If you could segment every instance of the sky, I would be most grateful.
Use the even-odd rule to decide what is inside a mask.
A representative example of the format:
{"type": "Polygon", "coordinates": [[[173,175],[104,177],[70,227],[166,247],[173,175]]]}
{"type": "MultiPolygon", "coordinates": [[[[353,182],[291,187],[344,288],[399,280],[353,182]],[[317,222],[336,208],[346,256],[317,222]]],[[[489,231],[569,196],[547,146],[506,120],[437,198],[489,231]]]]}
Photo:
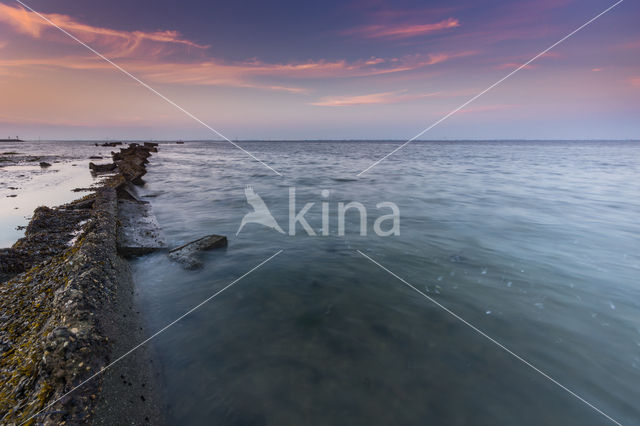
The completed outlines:
{"type": "MultiPolygon", "coordinates": [[[[229,139],[409,139],[615,3],[603,0],[419,1],[412,0],[234,1],[177,0],[86,2],[71,0],[24,0],[25,3],[229,139]]],[[[640,2],[627,0],[428,132],[420,139],[640,139],[640,2]]],[[[216,139],[220,137],[13,0],[0,0],[0,138],[12,135],[27,139],[216,139]]]]}

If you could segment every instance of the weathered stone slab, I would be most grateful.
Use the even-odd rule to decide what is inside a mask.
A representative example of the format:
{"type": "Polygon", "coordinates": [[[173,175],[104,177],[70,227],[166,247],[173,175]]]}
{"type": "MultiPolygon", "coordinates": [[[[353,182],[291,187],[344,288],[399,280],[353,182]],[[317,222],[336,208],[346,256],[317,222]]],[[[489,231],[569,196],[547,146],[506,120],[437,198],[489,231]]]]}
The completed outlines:
{"type": "Polygon", "coordinates": [[[89,166],[90,170],[95,173],[104,173],[113,171],[117,168],[115,163],[101,164],[96,164],[90,161],[89,166]]]}
{"type": "Polygon", "coordinates": [[[137,192],[132,184],[126,182],[122,184],[117,188],[117,195],[118,199],[127,200],[136,202],[141,203],[149,203],[142,200],[138,197],[137,192]]]}
{"type": "Polygon", "coordinates": [[[120,199],[118,202],[118,217],[120,224],[118,228],[117,239],[117,246],[119,253],[125,256],[136,256],[166,249],[167,247],[156,218],[149,203],[120,199]]]}
{"type": "Polygon", "coordinates": [[[187,269],[194,269],[202,267],[202,262],[197,258],[197,254],[201,251],[213,249],[214,248],[227,247],[227,238],[224,236],[212,234],[201,238],[173,249],[169,251],[169,257],[181,264],[187,269]]]}

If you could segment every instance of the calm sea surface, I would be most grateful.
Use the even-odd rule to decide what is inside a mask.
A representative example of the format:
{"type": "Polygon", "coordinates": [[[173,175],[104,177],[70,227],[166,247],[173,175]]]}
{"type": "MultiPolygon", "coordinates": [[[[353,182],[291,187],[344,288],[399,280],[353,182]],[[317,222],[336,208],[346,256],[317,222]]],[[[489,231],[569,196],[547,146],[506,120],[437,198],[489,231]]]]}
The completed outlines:
{"type": "MultiPolygon", "coordinates": [[[[228,144],[207,142],[162,145],[152,160],[141,195],[150,201],[171,247],[214,232],[229,237],[228,249],[203,253],[204,269],[188,272],[159,253],[133,261],[138,303],[150,330],[158,330],[280,250],[285,251],[152,340],[162,371],[171,424],[268,425],[411,425],[426,424],[535,425],[544,424],[587,425],[612,424],[605,417],[358,253],[358,249],[622,424],[640,424],[640,144],[631,142],[424,142],[411,144],[362,176],[355,175],[399,144],[395,142],[244,142],[243,146],[284,175],[280,177],[228,144]],[[289,227],[289,188],[296,187],[296,211],[314,202],[305,217],[319,235],[310,237],[299,225],[293,237],[256,224],[248,224],[235,236],[243,216],[251,210],[243,193],[248,185],[261,196],[285,232],[289,227]],[[372,231],[375,219],[390,212],[375,205],[388,200],[400,208],[400,236],[379,237],[372,231]],[[367,236],[361,236],[356,211],[346,214],[346,236],[338,236],[338,202],[360,201],[368,210],[367,236]],[[330,236],[320,236],[322,202],[328,203],[330,236]]],[[[62,143],[59,150],[98,149],[79,142],[76,149],[62,143]]]]}

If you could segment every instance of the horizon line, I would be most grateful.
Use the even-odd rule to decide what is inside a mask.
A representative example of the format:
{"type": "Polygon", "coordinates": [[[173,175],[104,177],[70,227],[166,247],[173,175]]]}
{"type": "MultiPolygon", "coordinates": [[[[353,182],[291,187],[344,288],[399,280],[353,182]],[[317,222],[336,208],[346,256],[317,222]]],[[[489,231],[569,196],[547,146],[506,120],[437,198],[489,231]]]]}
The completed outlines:
{"type": "MultiPolygon", "coordinates": [[[[640,142],[640,137],[636,138],[624,138],[608,139],[598,138],[588,139],[580,138],[576,139],[566,138],[479,138],[475,139],[465,138],[446,138],[424,139],[415,140],[414,142],[640,142]]],[[[118,141],[131,143],[148,141],[173,143],[178,142],[227,142],[223,139],[180,139],[174,138],[170,139],[142,138],[129,139],[125,138],[84,138],[62,139],[39,139],[21,139],[3,140],[3,142],[118,142],[118,141]]],[[[234,141],[241,142],[403,142],[405,139],[394,139],[382,138],[378,139],[370,138],[352,138],[346,139],[324,138],[302,139],[294,138],[290,139],[284,138],[279,138],[257,139],[251,138],[249,139],[234,139],[234,141]]]]}

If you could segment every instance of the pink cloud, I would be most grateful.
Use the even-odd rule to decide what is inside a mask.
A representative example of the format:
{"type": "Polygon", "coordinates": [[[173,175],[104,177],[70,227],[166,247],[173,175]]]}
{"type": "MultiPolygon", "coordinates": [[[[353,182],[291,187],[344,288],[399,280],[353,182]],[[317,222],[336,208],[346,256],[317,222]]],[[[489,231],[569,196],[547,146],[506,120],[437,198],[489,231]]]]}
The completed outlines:
{"type": "MultiPolygon", "coordinates": [[[[493,68],[497,69],[515,69],[521,66],[523,64],[519,63],[509,62],[511,63],[506,63],[498,65],[493,68]]],[[[533,64],[527,64],[527,65],[522,68],[524,69],[531,69],[535,67],[533,64]]]]}
{"type": "MultiPolygon", "coordinates": [[[[515,61],[511,61],[499,64],[494,67],[496,69],[515,69],[521,66],[527,62],[531,58],[525,59],[519,58],[515,61]],[[522,60],[522,62],[518,62],[518,60],[522,60]]],[[[537,68],[540,64],[541,60],[545,58],[560,58],[563,56],[554,52],[547,52],[536,59],[536,61],[531,63],[524,66],[523,69],[530,69],[537,68]]]]}
{"type": "MultiPolygon", "coordinates": [[[[367,77],[418,70],[425,67],[438,64],[457,58],[475,54],[475,52],[456,52],[427,55],[411,55],[398,58],[372,58],[355,61],[340,60],[336,61],[319,60],[315,61],[284,63],[267,63],[256,60],[236,62],[231,63],[212,58],[193,62],[183,62],[159,61],[155,58],[123,59],[120,63],[129,71],[151,82],[170,84],[242,87],[284,91],[292,93],[308,93],[307,89],[296,86],[259,82],[260,79],[287,78],[301,80],[319,78],[344,78],[367,77]]],[[[29,68],[51,67],[81,70],[111,70],[112,66],[94,55],[90,56],[63,56],[11,59],[0,59],[0,69],[14,68],[25,71],[29,68]]]]}
{"type": "MultiPolygon", "coordinates": [[[[556,9],[563,8],[570,4],[574,0],[524,0],[526,1],[508,2],[493,11],[486,20],[479,21],[479,26],[472,22],[465,26],[470,27],[469,31],[452,33],[450,41],[456,41],[476,46],[480,43],[487,44],[492,44],[507,40],[532,40],[554,36],[565,35],[566,27],[558,26],[553,19],[556,9]]],[[[556,51],[548,52],[549,56],[557,55],[556,51]]]]}
{"type": "MultiPolygon", "coordinates": [[[[268,63],[256,59],[231,62],[208,56],[205,46],[183,38],[176,31],[123,31],[87,25],[65,15],[57,14],[46,14],[47,18],[119,63],[126,69],[138,76],[153,83],[238,87],[283,91],[291,93],[309,93],[307,89],[295,84],[282,84],[282,78],[294,79],[343,78],[367,77],[412,71],[477,53],[472,51],[448,52],[387,58],[373,57],[353,61],[324,59],[284,63],[268,63]],[[167,56],[180,48],[184,48],[180,56],[167,56]],[[193,56],[193,49],[199,53],[193,56]]],[[[111,70],[112,66],[91,53],[64,56],[52,48],[50,56],[28,57],[28,50],[24,49],[14,55],[4,55],[0,60],[0,72],[26,75],[43,67],[83,70],[111,70]]],[[[75,43],[37,15],[20,7],[13,7],[0,3],[0,23],[7,23],[17,32],[35,39],[45,38],[57,43],[75,43]]],[[[433,31],[458,24],[454,19],[435,24],[429,24],[402,30],[390,27],[385,29],[387,36],[433,31]]]]}
{"type": "Polygon", "coordinates": [[[454,97],[468,94],[468,91],[446,92],[418,93],[410,93],[405,90],[392,91],[366,94],[362,95],[332,96],[323,97],[314,102],[310,103],[310,105],[320,106],[337,107],[367,105],[391,104],[405,102],[419,99],[435,97],[454,97]]]}
{"type": "MultiPolygon", "coordinates": [[[[78,22],[69,16],[60,14],[42,14],[48,19],[61,28],[69,32],[85,42],[93,44],[101,48],[106,49],[104,53],[116,58],[138,56],[146,49],[150,53],[157,55],[172,52],[172,47],[181,46],[192,48],[203,49],[207,47],[181,37],[177,31],[158,31],[154,32],[134,31],[124,31],[92,26],[78,22]]],[[[36,14],[21,7],[14,7],[0,3],[0,22],[4,22],[10,25],[19,32],[35,38],[41,38],[46,37],[60,39],[59,30],[55,28],[36,14]]]]}
{"type": "Polygon", "coordinates": [[[637,77],[633,77],[628,80],[630,85],[637,88],[640,88],[640,76],[635,76],[637,77]]]}
{"type": "Polygon", "coordinates": [[[335,96],[321,97],[318,101],[310,103],[310,105],[321,106],[340,107],[349,106],[396,103],[418,98],[416,95],[408,95],[403,91],[388,91],[390,92],[385,92],[351,96],[335,96]]]}
{"type": "Polygon", "coordinates": [[[452,60],[457,58],[475,55],[474,51],[462,51],[458,52],[440,53],[425,55],[407,55],[396,58],[381,58],[373,57],[365,60],[349,61],[342,60],[334,61],[317,60],[300,63],[270,64],[257,61],[243,64],[251,68],[251,73],[266,74],[299,78],[333,78],[373,76],[407,71],[411,71],[452,60]]]}
{"type": "Polygon", "coordinates": [[[453,18],[449,18],[439,22],[427,24],[375,24],[362,26],[341,32],[345,35],[354,35],[366,38],[378,38],[399,39],[419,36],[447,29],[459,27],[460,25],[459,21],[453,18]]]}
{"type": "Polygon", "coordinates": [[[632,40],[619,44],[613,47],[620,49],[627,50],[639,50],[640,48],[640,40],[632,40]]]}

